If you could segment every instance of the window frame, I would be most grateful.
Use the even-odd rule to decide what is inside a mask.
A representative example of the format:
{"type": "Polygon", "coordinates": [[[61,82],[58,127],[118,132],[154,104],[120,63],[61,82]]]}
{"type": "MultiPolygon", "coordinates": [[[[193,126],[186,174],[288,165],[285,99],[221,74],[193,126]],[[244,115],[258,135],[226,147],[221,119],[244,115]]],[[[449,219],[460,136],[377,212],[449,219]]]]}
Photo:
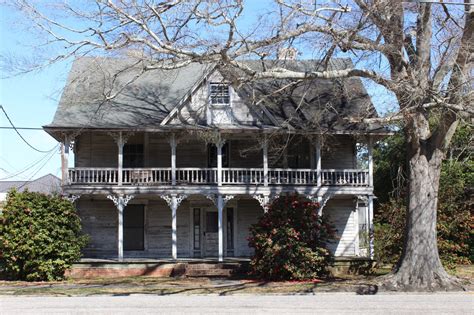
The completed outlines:
{"type": "Polygon", "coordinates": [[[222,82],[209,82],[208,91],[209,93],[209,97],[208,101],[210,106],[212,107],[219,108],[223,108],[230,107],[232,102],[231,95],[230,85],[228,83],[222,82]],[[223,92],[217,92],[217,96],[213,94],[213,87],[226,87],[227,93],[227,95],[223,94],[221,93],[223,92]],[[229,102],[217,102],[213,103],[213,97],[224,99],[227,98],[229,102]]]}

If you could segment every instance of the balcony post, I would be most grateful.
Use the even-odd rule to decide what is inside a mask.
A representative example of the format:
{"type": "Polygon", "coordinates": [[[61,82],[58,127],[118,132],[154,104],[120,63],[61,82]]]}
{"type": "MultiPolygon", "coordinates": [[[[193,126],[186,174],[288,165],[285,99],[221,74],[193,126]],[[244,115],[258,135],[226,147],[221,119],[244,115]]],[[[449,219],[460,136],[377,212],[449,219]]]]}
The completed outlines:
{"type": "Polygon", "coordinates": [[[220,139],[215,143],[217,150],[217,180],[218,186],[222,186],[222,149],[225,142],[224,140],[220,139]]]}
{"type": "Polygon", "coordinates": [[[269,182],[268,173],[268,140],[266,134],[263,143],[263,170],[264,182],[264,186],[267,187],[269,182]]]}
{"type": "Polygon", "coordinates": [[[373,140],[371,136],[369,136],[368,141],[368,182],[368,186],[371,187],[373,186],[373,140]]]}
{"type": "Polygon", "coordinates": [[[69,137],[65,134],[64,139],[64,140],[61,144],[61,161],[62,185],[67,185],[68,183],[68,162],[69,154],[70,142],[69,137]]]}
{"type": "Polygon", "coordinates": [[[113,132],[109,132],[108,134],[113,138],[116,143],[118,147],[118,163],[117,172],[118,170],[117,179],[117,183],[119,186],[122,185],[123,181],[123,148],[124,146],[127,142],[129,137],[133,135],[135,133],[131,132],[126,132],[125,135],[121,131],[117,133],[113,132]]]}
{"type": "Polygon", "coordinates": [[[170,142],[171,150],[171,175],[172,185],[175,186],[176,184],[176,153],[177,143],[176,138],[174,133],[172,133],[169,142],[170,142]]]}
{"type": "Polygon", "coordinates": [[[222,194],[218,194],[217,198],[218,218],[218,261],[221,262],[223,261],[224,248],[223,229],[223,214],[224,202],[222,194]]]}
{"type": "Polygon", "coordinates": [[[315,166],[317,174],[317,184],[318,188],[322,183],[321,174],[321,137],[318,135],[315,140],[315,166]]]}

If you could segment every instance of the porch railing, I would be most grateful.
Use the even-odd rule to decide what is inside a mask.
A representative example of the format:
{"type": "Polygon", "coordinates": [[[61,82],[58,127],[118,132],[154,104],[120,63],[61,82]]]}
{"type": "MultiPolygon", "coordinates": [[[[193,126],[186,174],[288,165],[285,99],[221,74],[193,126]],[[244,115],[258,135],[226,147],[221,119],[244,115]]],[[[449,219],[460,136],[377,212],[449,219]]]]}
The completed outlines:
{"type": "MultiPolygon", "coordinates": [[[[312,169],[293,169],[271,168],[268,171],[268,185],[317,185],[319,175],[322,186],[357,186],[364,187],[369,186],[369,171],[361,169],[323,169],[319,171],[312,169]]],[[[124,168],[122,172],[122,185],[172,185],[172,168],[124,168]]],[[[68,183],[71,185],[77,184],[112,185],[119,185],[118,170],[115,168],[89,168],[80,167],[68,169],[68,183]]],[[[222,185],[265,185],[265,173],[263,168],[222,168],[222,185]]],[[[176,185],[218,185],[218,173],[217,168],[176,168],[176,185]]]]}

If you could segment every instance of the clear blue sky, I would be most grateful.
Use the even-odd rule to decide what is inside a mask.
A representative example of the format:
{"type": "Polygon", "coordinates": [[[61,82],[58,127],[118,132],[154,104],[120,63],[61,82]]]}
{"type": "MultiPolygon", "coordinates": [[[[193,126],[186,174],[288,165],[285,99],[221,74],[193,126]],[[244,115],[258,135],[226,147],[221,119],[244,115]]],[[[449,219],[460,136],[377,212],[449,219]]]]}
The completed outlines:
{"type": "MultiPolygon", "coordinates": [[[[51,122],[56,108],[61,89],[64,84],[70,64],[63,63],[54,66],[43,71],[5,79],[6,73],[2,70],[0,81],[0,103],[5,109],[16,126],[25,127],[40,127],[51,122]]],[[[0,129],[0,180],[27,180],[31,178],[36,178],[49,173],[60,176],[60,158],[58,149],[52,154],[39,153],[28,147],[16,134],[14,130],[0,129]],[[33,164],[33,166],[21,174],[11,177],[33,164]]],[[[34,38],[17,23],[18,19],[14,12],[0,5],[0,55],[8,54],[20,56],[35,55],[35,48],[27,46],[34,44],[34,38]]],[[[41,150],[50,150],[58,143],[42,130],[21,130],[22,135],[34,146],[41,150]]],[[[0,112],[0,126],[10,126],[4,115],[0,112]]]]}
{"type": "MultiPolygon", "coordinates": [[[[3,71],[0,76],[0,103],[5,109],[16,126],[23,127],[40,127],[52,121],[70,66],[70,62],[64,62],[38,72],[23,75],[11,78],[3,78],[8,74],[3,71]]],[[[49,173],[60,176],[60,160],[59,149],[52,153],[39,153],[28,147],[16,134],[14,130],[0,129],[0,180],[27,180],[36,178],[49,173]]],[[[10,55],[31,57],[37,52],[35,46],[38,42],[30,32],[17,22],[21,19],[12,10],[0,5],[0,55],[10,55]]],[[[57,142],[45,132],[40,130],[31,131],[25,130],[20,130],[23,136],[35,147],[42,150],[49,150],[56,146],[57,142]]],[[[251,1],[250,13],[255,15],[264,8],[263,2],[251,1]]],[[[0,126],[10,126],[4,115],[0,112],[0,126]]],[[[372,98],[379,109],[383,107],[380,96],[372,98]]],[[[369,93],[379,93],[377,91],[369,87],[369,93]]]]}

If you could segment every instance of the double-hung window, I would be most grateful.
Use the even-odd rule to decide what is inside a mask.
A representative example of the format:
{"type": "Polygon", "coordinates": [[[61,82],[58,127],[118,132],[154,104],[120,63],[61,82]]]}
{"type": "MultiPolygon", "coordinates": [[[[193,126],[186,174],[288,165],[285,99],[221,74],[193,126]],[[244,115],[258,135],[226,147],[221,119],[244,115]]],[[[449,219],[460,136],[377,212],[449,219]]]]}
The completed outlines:
{"type": "Polygon", "coordinates": [[[230,97],[229,86],[228,84],[218,83],[210,83],[210,104],[213,106],[229,106],[230,104],[230,97]]]}

